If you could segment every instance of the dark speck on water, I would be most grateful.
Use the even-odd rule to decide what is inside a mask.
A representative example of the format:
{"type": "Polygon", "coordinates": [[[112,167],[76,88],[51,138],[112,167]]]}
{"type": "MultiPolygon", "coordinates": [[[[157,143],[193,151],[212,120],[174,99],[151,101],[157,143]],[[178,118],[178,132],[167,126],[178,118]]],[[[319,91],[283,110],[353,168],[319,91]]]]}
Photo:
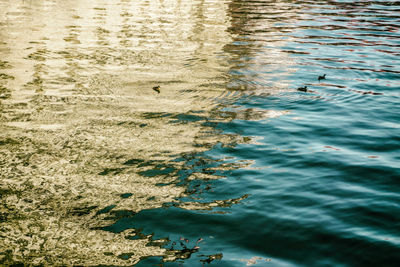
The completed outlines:
{"type": "Polygon", "coordinates": [[[115,1],[93,0],[67,1],[22,1],[0,0],[0,266],[136,266],[237,267],[254,266],[293,267],[326,266],[354,267],[363,266],[400,267],[400,164],[399,149],[400,110],[400,6],[398,0],[338,0],[322,1],[300,0],[271,0],[115,1]]]}
{"type": "Polygon", "coordinates": [[[152,88],[154,89],[153,90],[157,92],[158,93],[160,93],[160,86],[156,86],[152,88]]]}
{"type": "Polygon", "coordinates": [[[298,91],[307,92],[307,86],[303,86],[305,87],[300,87],[297,89],[298,91]]]}
{"type": "Polygon", "coordinates": [[[318,81],[325,79],[326,79],[326,74],[323,75],[318,77],[318,81]]]}

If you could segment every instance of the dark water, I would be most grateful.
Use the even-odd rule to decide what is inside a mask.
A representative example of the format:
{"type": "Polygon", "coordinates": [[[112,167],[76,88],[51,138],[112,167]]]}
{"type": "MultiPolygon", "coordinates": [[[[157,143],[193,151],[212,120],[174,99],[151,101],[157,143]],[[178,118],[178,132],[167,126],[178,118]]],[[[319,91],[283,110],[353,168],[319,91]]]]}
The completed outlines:
{"type": "Polygon", "coordinates": [[[396,1],[177,1],[173,0],[161,1],[14,1],[0,0],[0,264],[6,266],[20,264],[31,266],[372,266],[399,266],[400,262],[400,109],[400,3],[396,1]],[[296,91],[299,86],[307,86],[308,92],[296,91]],[[151,89],[160,84],[160,94],[151,89]],[[326,79],[318,80],[325,73],[326,79]]]}

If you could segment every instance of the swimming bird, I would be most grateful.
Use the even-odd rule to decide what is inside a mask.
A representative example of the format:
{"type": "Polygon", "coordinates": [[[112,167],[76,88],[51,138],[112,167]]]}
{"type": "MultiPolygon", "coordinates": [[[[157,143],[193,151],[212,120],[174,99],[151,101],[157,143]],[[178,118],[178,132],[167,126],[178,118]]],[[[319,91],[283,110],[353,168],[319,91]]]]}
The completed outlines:
{"type": "Polygon", "coordinates": [[[156,86],[152,88],[153,90],[159,93],[160,93],[160,86],[156,86]]]}
{"type": "Polygon", "coordinates": [[[303,86],[305,87],[300,87],[297,89],[298,91],[307,92],[307,86],[303,86]]]}
{"type": "Polygon", "coordinates": [[[326,74],[323,75],[318,77],[318,81],[322,80],[326,78],[326,74]]]}

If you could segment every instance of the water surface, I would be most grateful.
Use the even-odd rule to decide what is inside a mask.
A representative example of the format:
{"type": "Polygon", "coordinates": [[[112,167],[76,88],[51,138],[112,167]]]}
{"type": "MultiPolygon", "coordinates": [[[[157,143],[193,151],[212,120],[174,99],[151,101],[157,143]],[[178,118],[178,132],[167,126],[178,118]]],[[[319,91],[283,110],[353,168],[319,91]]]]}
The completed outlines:
{"type": "Polygon", "coordinates": [[[399,113],[400,65],[400,4],[396,1],[208,1],[101,1],[15,1],[1,0],[0,8],[0,263],[4,265],[51,266],[209,266],[397,266],[400,261],[399,113]],[[296,91],[299,86],[307,86],[308,92],[296,91]],[[151,89],[159,84],[160,93],[151,89]],[[325,73],[326,79],[318,80],[325,73]]]}

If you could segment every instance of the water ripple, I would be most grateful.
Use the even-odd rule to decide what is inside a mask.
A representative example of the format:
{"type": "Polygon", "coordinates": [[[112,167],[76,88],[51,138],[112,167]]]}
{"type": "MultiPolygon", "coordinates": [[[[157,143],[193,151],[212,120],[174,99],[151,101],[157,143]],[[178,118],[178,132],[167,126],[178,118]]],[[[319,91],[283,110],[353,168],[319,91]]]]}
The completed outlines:
{"type": "Polygon", "coordinates": [[[132,2],[123,0],[111,3],[103,1],[22,1],[17,3],[5,0],[0,5],[0,265],[64,265],[169,266],[173,264],[196,266],[216,264],[234,266],[273,264],[277,266],[397,266],[400,240],[397,229],[399,209],[398,163],[399,89],[400,6],[398,1],[365,1],[257,0],[132,2]],[[297,91],[301,86],[307,86],[307,92],[297,91]]]}

